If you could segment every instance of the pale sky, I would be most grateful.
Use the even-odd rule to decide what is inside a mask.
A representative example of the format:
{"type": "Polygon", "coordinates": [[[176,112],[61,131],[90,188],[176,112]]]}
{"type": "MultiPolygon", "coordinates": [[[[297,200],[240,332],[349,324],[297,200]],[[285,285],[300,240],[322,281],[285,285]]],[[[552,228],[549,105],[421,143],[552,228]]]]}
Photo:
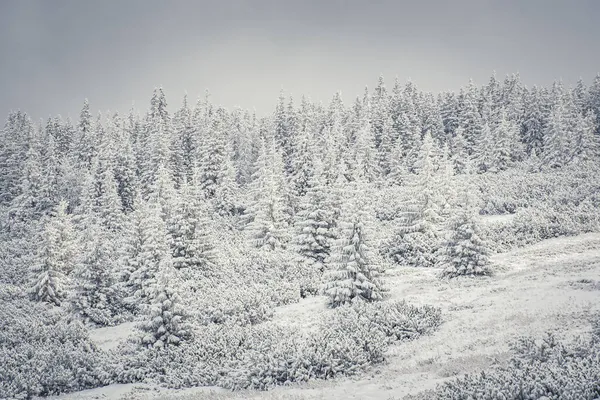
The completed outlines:
{"type": "Polygon", "coordinates": [[[108,110],[126,112],[134,102],[138,110],[146,110],[154,87],[163,85],[171,110],[178,108],[185,91],[193,101],[209,88],[214,102],[229,108],[236,106],[256,110],[260,114],[271,112],[281,88],[298,99],[303,94],[327,103],[336,91],[342,91],[346,103],[363,92],[365,86],[374,87],[380,74],[384,74],[389,87],[397,75],[402,82],[410,78],[420,89],[431,91],[456,90],[472,77],[478,85],[486,82],[494,69],[501,80],[508,73],[519,72],[525,84],[549,84],[556,78],[572,85],[581,76],[588,84],[600,69],[600,0],[471,0],[437,1],[245,0],[184,1],[170,0],[0,0],[0,119],[17,108],[37,119],[59,114],[76,118],[84,98],[88,98],[93,112],[108,110]]]}

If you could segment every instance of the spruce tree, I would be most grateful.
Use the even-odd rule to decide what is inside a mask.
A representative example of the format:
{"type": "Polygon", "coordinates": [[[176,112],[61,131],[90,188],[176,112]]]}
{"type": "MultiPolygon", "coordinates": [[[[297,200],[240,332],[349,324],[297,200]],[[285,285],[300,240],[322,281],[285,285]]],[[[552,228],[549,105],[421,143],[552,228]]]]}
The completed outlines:
{"type": "Polygon", "coordinates": [[[328,270],[325,274],[322,289],[323,294],[328,297],[330,306],[335,307],[357,300],[374,301],[383,299],[384,290],[379,279],[380,268],[376,263],[372,252],[371,231],[372,218],[369,213],[364,196],[357,190],[367,182],[355,182],[356,188],[348,193],[348,198],[353,199],[347,202],[342,210],[341,221],[341,229],[339,238],[335,243],[328,261],[328,270]]]}
{"type": "Polygon", "coordinates": [[[179,345],[183,342],[192,338],[192,329],[190,325],[187,321],[188,316],[181,303],[181,299],[175,288],[174,273],[168,257],[161,261],[155,285],[148,291],[148,298],[149,304],[144,307],[144,313],[141,321],[138,326],[142,333],[141,342],[143,346],[161,349],[179,345]]]}
{"type": "Polygon", "coordinates": [[[197,188],[192,184],[183,183],[179,198],[171,217],[168,227],[173,266],[177,269],[191,269],[197,272],[201,272],[206,273],[214,265],[214,258],[213,247],[209,239],[207,232],[208,227],[207,218],[208,210],[203,199],[199,198],[197,188]]]}
{"type": "Polygon", "coordinates": [[[324,185],[324,175],[320,160],[314,155],[315,171],[308,183],[308,190],[300,205],[300,209],[296,216],[294,244],[301,257],[301,262],[304,266],[303,272],[308,278],[301,288],[301,294],[304,298],[306,293],[316,294],[317,288],[315,283],[324,271],[326,259],[329,257],[332,244],[335,237],[335,212],[330,189],[324,185]]]}
{"type": "Polygon", "coordinates": [[[67,292],[67,276],[73,269],[75,257],[77,248],[70,219],[66,213],[67,203],[62,201],[56,209],[55,216],[49,218],[45,223],[41,245],[34,263],[31,267],[31,279],[30,294],[34,300],[53,304],[59,306],[66,296],[67,292]]]}
{"type": "Polygon", "coordinates": [[[287,227],[286,203],[284,199],[284,194],[286,190],[283,178],[283,163],[272,138],[271,145],[268,151],[263,140],[257,162],[251,190],[253,198],[253,203],[248,211],[252,219],[246,227],[252,243],[257,247],[264,247],[272,250],[284,246],[288,240],[286,231],[287,227]]]}
{"type": "Polygon", "coordinates": [[[470,174],[464,175],[464,181],[455,213],[449,224],[450,231],[448,237],[439,265],[443,268],[442,277],[451,278],[466,275],[487,275],[490,273],[489,266],[489,251],[485,242],[480,238],[475,217],[476,213],[474,198],[474,189],[470,182],[472,178],[470,174]]]}
{"type": "Polygon", "coordinates": [[[156,199],[146,202],[142,202],[139,206],[139,215],[139,226],[134,232],[142,236],[136,239],[137,244],[134,248],[135,252],[135,259],[130,261],[131,271],[127,284],[129,292],[134,297],[127,300],[130,304],[133,301],[147,303],[151,292],[156,284],[159,267],[167,258],[170,262],[171,258],[166,227],[161,215],[162,213],[160,205],[156,199]]]}
{"type": "Polygon", "coordinates": [[[114,236],[103,226],[97,223],[89,222],[83,234],[81,249],[82,249],[81,258],[74,272],[74,289],[70,297],[71,310],[85,321],[101,325],[112,325],[117,322],[117,316],[120,312],[121,307],[121,298],[116,286],[117,278],[116,273],[118,260],[114,236]]]}
{"type": "Polygon", "coordinates": [[[399,218],[399,224],[396,233],[390,242],[389,254],[395,262],[406,265],[430,267],[436,264],[436,253],[439,248],[442,232],[442,208],[445,201],[439,187],[440,175],[445,171],[440,171],[437,165],[437,151],[431,135],[426,134],[415,166],[417,173],[410,178],[402,212],[399,218]]]}

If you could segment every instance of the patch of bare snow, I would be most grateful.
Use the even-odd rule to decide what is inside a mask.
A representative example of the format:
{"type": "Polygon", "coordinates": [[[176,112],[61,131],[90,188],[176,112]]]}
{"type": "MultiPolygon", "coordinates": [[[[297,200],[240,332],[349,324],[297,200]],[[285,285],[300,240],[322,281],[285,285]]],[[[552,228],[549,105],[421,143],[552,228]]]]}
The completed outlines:
{"type": "Polygon", "coordinates": [[[490,225],[493,224],[507,224],[513,221],[516,215],[517,214],[499,214],[497,215],[483,215],[479,216],[480,221],[484,224],[490,225]]]}
{"type": "Polygon", "coordinates": [[[107,351],[116,348],[121,343],[125,341],[133,333],[135,322],[126,322],[116,326],[104,327],[90,330],[90,337],[100,349],[107,351]]]}

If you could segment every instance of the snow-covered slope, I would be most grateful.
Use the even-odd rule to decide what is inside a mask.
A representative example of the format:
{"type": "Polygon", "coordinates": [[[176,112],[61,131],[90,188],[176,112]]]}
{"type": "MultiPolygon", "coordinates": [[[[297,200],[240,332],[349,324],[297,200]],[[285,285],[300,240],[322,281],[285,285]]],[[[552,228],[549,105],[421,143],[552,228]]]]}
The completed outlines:
{"type": "MultiPolygon", "coordinates": [[[[600,279],[600,234],[595,233],[577,236],[552,239],[524,248],[493,256],[495,274],[491,277],[442,281],[437,278],[438,269],[400,268],[388,271],[385,281],[393,298],[404,299],[415,304],[435,304],[443,309],[444,323],[436,333],[412,342],[402,343],[391,348],[386,363],[374,367],[370,373],[359,378],[312,382],[305,384],[277,388],[269,392],[244,392],[232,393],[220,389],[202,388],[174,391],[149,387],[144,385],[119,385],[66,395],[61,397],[77,399],[108,398],[136,399],[140,398],[233,399],[252,398],[281,399],[397,399],[432,388],[437,384],[458,375],[483,369],[495,361],[502,362],[507,359],[510,342],[522,335],[541,337],[549,330],[566,339],[585,333],[589,330],[587,319],[591,314],[600,310],[600,290],[592,283],[600,279]]],[[[324,299],[316,297],[278,309],[274,317],[275,321],[309,330],[320,313],[327,312],[324,299]]],[[[126,327],[114,327],[96,331],[92,336],[105,348],[110,347],[111,340],[121,340],[126,327]]]]}

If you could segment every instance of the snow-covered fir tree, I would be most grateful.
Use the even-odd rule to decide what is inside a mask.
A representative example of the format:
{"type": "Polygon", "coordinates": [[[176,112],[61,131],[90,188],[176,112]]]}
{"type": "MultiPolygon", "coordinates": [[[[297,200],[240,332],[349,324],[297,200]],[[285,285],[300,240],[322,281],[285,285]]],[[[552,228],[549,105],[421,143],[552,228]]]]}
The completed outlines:
{"type": "Polygon", "coordinates": [[[194,186],[194,180],[189,184],[184,182],[180,190],[179,198],[174,208],[168,227],[173,266],[177,269],[192,269],[198,272],[207,272],[214,264],[213,246],[210,242],[208,230],[209,222],[209,210],[205,200],[200,197],[201,193],[198,186],[194,186]]]}
{"type": "Polygon", "coordinates": [[[156,279],[156,283],[148,292],[148,298],[149,304],[145,306],[141,321],[137,326],[141,331],[141,342],[143,346],[161,349],[179,345],[184,341],[192,338],[192,328],[187,320],[188,315],[183,306],[175,286],[173,269],[168,256],[162,260],[156,279]]]}
{"type": "Polygon", "coordinates": [[[447,241],[443,250],[439,266],[443,268],[442,276],[449,278],[466,275],[489,275],[490,271],[489,251],[486,243],[480,238],[476,217],[476,207],[474,187],[471,183],[472,177],[470,173],[463,177],[463,183],[459,196],[459,200],[453,216],[449,222],[449,232],[447,241]]]}
{"type": "Polygon", "coordinates": [[[77,245],[70,217],[66,214],[67,204],[63,201],[57,207],[54,216],[48,218],[44,226],[42,242],[34,262],[30,269],[31,273],[30,287],[29,292],[34,300],[53,304],[58,306],[66,298],[69,283],[67,276],[73,271],[77,249],[77,245]]]}
{"type": "MultiPolygon", "coordinates": [[[[303,270],[309,278],[320,277],[324,272],[326,260],[329,256],[335,237],[335,207],[332,192],[324,183],[325,178],[321,162],[318,157],[313,157],[314,172],[308,183],[308,190],[300,205],[300,209],[296,216],[294,245],[301,256],[300,262],[304,265],[303,270]]],[[[308,279],[306,285],[301,287],[301,295],[305,297],[305,293],[315,294],[317,292],[316,279],[308,279]]]]}
{"type": "Polygon", "coordinates": [[[97,222],[89,221],[82,238],[80,258],[73,274],[74,281],[73,288],[69,300],[72,312],[85,321],[100,325],[112,325],[118,321],[117,317],[122,309],[121,296],[116,285],[118,261],[115,237],[106,227],[97,222]]]}
{"type": "Polygon", "coordinates": [[[382,300],[384,292],[380,278],[381,268],[378,264],[373,253],[371,232],[373,220],[363,194],[360,193],[361,186],[367,183],[363,181],[356,181],[355,189],[347,191],[348,199],[342,210],[340,218],[340,228],[339,237],[333,245],[330,256],[327,261],[328,266],[323,279],[322,293],[328,297],[330,306],[335,307],[357,300],[371,301],[382,300]]]}
{"type": "Polygon", "coordinates": [[[443,221],[442,210],[446,201],[439,187],[440,177],[446,171],[440,171],[437,165],[438,159],[438,152],[431,136],[427,132],[419,153],[419,157],[415,165],[417,173],[411,177],[407,194],[408,198],[404,202],[395,235],[390,239],[387,253],[395,262],[406,265],[427,267],[434,266],[437,260],[436,253],[439,249],[442,236],[442,225],[443,221]]]}
{"type": "Polygon", "coordinates": [[[162,217],[162,212],[158,199],[152,199],[148,201],[141,201],[132,215],[135,220],[134,227],[132,234],[137,235],[129,239],[134,243],[128,248],[135,253],[128,255],[130,272],[127,283],[129,298],[126,302],[147,302],[149,294],[156,284],[157,275],[160,265],[167,260],[171,262],[171,253],[169,247],[166,225],[162,217]]]}
{"type": "Polygon", "coordinates": [[[257,161],[251,189],[253,198],[253,203],[248,210],[252,219],[245,228],[253,245],[273,250],[285,246],[288,240],[285,197],[286,189],[283,179],[283,163],[280,155],[275,145],[274,139],[270,139],[270,145],[268,149],[264,139],[263,140],[257,161]]]}

